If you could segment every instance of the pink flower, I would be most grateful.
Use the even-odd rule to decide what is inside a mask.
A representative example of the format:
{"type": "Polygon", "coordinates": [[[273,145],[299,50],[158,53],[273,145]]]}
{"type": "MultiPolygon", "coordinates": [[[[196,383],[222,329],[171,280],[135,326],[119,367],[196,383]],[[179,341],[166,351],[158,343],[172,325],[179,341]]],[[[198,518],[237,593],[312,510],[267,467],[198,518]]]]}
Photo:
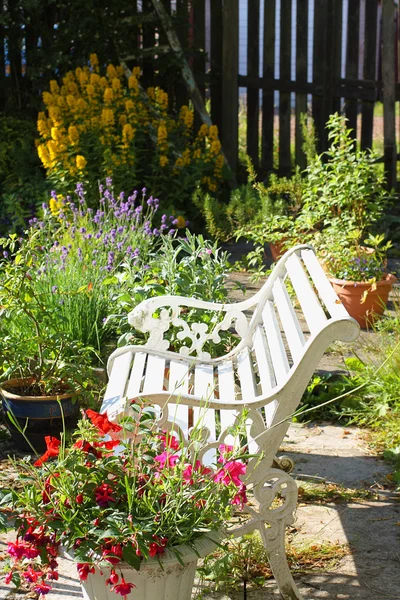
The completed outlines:
{"type": "Polygon", "coordinates": [[[9,571],[5,576],[4,580],[6,584],[8,584],[10,583],[12,579],[13,573],[12,571],[9,571]]]}
{"type": "Polygon", "coordinates": [[[244,475],[246,471],[246,465],[240,461],[228,461],[222,468],[218,470],[214,477],[214,481],[218,483],[222,483],[228,486],[232,481],[237,487],[241,487],[243,485],[239,475],[244,475]]]}
{"type": "Polygon", "coordinates": [[[238,492],[232,500],[231,503],[233,505],[239,505],[243,509],[244,503],[245,505],[248,501],[246,494],[246,487],[243,483],[238,491],[238,492]]]}
{"type": "Polygon", "coordinates": [[[95,573],[95,568],[91,565],[87,563],[77,563],[77,569],[79,577],[81,581],[86,581],[88,577],[89,573],[95,573]]]}
{"type": "Polygon", "coordinates": [[[179,456],[177,455],[172,455],[166,450],[161,454],[155,457],[155,461],[159,462],[159,469],[162,469],[167,466],[168,467],[174,467],[179,460],[179,456]]]}
{"type": "Polygon", "coordinates": [[[33,559],[39,555],[39,551],[26,542],[19,542],[18,539],[15,543],[11,542],[8,542],[8,551],[9,555],[19,560],[23,557],[33,559]]]}
{"type": "Polygon", "coordinates": [[[115,585],[111,588],[114,592],[123,596],[130,594],[131,590],[136,587],[134,584],[125,581],[125,580],[122,576],[121,583],[115,585]]]}
{"type": "Polygon", "coordinates": [[[234,449],[232,445],[220,444],[218,450],[219,448],[220,456],[217,462],[221,462],[221,463],[225,462],[234,449]]]}
{"type": "Polygon", "coordinates": [[[43,572],[41,571],[35,571],[30,565],[27,570],[22,573],[22,575],[26,580],[27,581],[31,583],[36,583],[36,582],[39,578],[43,576],[43,572]]]}
{"type": "Polygon", "coordinates": [[[194,481],[192,476],[194,472],[198,472],[202,475],[207,475],[213,472],[212,470],[202,465],[198,459],[194,464],[194,468],[192,464],[187,465],[182,474],[184,481],[190,485],[193,485],[194,481]]]}

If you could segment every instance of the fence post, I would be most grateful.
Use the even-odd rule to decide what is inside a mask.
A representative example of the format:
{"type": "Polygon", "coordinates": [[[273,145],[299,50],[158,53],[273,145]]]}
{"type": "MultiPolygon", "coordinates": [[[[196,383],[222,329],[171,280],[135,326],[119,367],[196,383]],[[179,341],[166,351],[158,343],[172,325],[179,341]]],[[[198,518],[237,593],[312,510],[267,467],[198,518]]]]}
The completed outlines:
{"type": "Polygon", "coordinates": [[[384,162],[388,188],[396,188],[397,181],[396,176],[396,139],[395,116],[395,8],[394,0],[383,0],[382,13],[382,38],[383,42],[382,51],[382,70],[383,92],[384,122],[384,162]]]}
{"type": "Polygon", "coordinates": [[[239,52],[239,9],[238,0],[224,0],[223,9],[223,42],[222,73],[222,143],[226,157],[231,168],[235,173],[237,167],[238,151],[238,127],[239,123],[238,114],[239,107],[238,96],[238,74],[239,52]]]}

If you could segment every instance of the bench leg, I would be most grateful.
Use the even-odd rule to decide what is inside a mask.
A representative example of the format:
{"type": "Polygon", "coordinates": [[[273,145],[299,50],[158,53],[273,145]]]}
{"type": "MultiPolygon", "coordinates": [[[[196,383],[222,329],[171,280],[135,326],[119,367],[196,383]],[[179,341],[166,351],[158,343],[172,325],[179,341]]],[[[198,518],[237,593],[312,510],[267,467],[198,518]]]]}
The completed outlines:
{"type": "Polygon", "coordinates": [[[285,525],[283,521],[279,523],[274,523],[274,528],[277,526],[278,531],[276,531],[277,535],[271,540],[268,529],[260,532],[261,534],[271,568],[281,596],[285,600],[304,600],[295,583],[292,576],[288,565],[285,548],[285,525]]]}

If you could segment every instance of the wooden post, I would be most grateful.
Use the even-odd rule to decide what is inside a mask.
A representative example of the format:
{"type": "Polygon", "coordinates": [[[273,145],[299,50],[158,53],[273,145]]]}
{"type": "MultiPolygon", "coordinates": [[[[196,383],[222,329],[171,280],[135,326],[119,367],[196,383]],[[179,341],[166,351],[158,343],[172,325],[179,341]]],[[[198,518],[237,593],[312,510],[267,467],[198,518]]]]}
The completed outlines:
{"type": "Polygon", "coordinates": [[[222,79],[221,75],[222,69],[222,0],[212,0],[210,4],[211,28],[211,84],[210,88],[211,102],[211,116],[212,120],[217,126],[219,131],[222,132],[222,79]]]}
{"type": "Polygon", "coordinates": [[[239,9],[238,0],[224,0],[223,11],[223,60],[222,83],[222,104],[223,108],[222,121],[222,142],[228,162],[234,172],[236,171],[238,155],[238,113],[239,109],[238,92],[239,37],[239,9]]]}
{"type": "MultiPolygon", "coordinates": [[[[273,170],[274,130],[274,91],[272,86],[272,89],[263,89],[262,96],[262,144],[261,167],[263,177],[273,170]]],[[[268,0],[264,5],[264,29],[263,52],[263,78],[270,80],[274,80],[275,42],[275,26],[276,4],[275,0],[268,0]]]]}
{"type": "Polygon", "coordinates": [[[383,42],[382,53],[382,71],[383,93],[384,121],[384,162],[388,188],[396,188],[397,181],[396,176],[396,139],[395,116],[395,23],[394,19],[395,13],[395,7],[394,0],[383,0],[382,13],[382,38],[383,42]]]}
{"type": "MultiPolygon", "coordinates": [[[[281,92],[279,96],[279,171],[280,175],[289,175],[291,171],[291,111],[291,96],[290,92],[281,92]]],[[[291,81],[291,27],[292,21],[291,17],[292,7],[292,0],[281,0],[280,29],[280,80],[286,83],[291,81]]]]}
{"type": "MultiPolygon", "coordinates": [[[[346,62],[346,78],[352,80],[358,80],[359,41],[360,0],[349,0],[348,9],[347,51],[346,62]]],[[[356,140],[357,138],[357,115],[358,103],[357,99],[346,99],[345,113],[348,120],[347,126],[352,130],[351,136],[356,140]]]]}
{"type": "MultiPolygon", "coordinates": [[[[374,81],[376,77],[376,49],[377,27],[377,2],[366,2],[365,11],[365,25],[364,48],[364,56],[363,75],[364,79],[374,81]]],[[[373,144],[373,122],[374,102],[370,101],[363,101],[362,106],[361,141],[361,149],[372,148],[373,144]]]]}

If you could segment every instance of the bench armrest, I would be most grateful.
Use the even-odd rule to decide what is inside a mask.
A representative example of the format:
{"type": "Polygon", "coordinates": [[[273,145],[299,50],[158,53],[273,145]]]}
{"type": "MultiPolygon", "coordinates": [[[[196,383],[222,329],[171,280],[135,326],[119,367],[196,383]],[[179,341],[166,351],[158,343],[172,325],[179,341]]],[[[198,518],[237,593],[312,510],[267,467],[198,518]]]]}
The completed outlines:
{"type": "Polygon", "coordinates": [[[188,357],[193,354],[204,360],[210,360],[210,354],[202,350],[204,345],[208,340],[218,344],[221,340],[219,331],[225,331],[232,327],[242,339],[247,333],[249,326],[248,320],[243,311],[252,305],[248,302],[225,304],[217,303],[179,296],[166,295],[144,300],[128,314],[128,323],[138,330],[150,334],[145,347],[161,351],[169,350],[170,342],[164,336],[171,326],[179,328],[177,336],[180,341],[187,339],[191,342],[191,346],[181,346],[179,353],[188,357]],[[210,321],[210,324],[193,322],[187,323],[186,318],[186,309],[196,309],[220,313],[220,318],[210,321]]]}

